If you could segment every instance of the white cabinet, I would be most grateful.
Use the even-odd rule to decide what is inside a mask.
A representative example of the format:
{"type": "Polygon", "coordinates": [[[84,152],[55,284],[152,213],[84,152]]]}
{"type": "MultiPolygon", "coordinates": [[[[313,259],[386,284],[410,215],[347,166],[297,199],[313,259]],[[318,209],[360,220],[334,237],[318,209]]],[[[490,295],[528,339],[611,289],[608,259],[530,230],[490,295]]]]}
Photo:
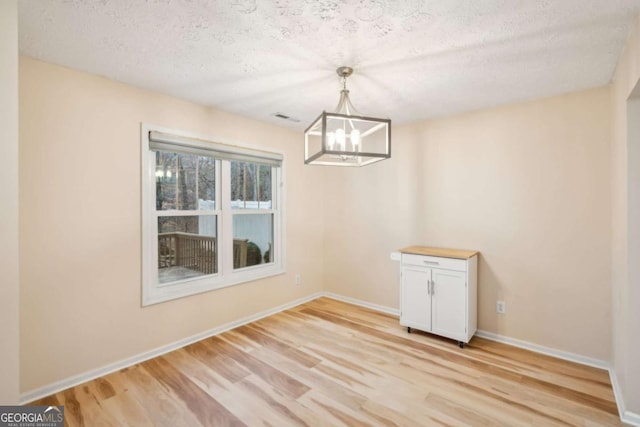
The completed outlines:
{"type": "Polygon", "coordinates": [[[413,328],[450,338],[456,340],[461,347],[471,339],[477,328],[477,264],[478,252],[413,246],[401,250],[401,293],[400,297],[401,307],[400,324],[407,327],[409,332],[413,328]]]}

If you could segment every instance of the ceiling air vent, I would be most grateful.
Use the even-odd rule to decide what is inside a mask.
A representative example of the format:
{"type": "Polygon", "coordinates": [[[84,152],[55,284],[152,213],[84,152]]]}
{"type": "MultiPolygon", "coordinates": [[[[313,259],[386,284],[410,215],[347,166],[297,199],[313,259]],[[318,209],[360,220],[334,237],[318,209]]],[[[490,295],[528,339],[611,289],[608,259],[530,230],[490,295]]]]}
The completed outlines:
{"type": "Polygon", "coordinates": [[[298,123],[301,120],[292,117],[282,113],[277,112],[279,113],[274,113],[273,116],[281,119],[290,121],[298,123]]]}

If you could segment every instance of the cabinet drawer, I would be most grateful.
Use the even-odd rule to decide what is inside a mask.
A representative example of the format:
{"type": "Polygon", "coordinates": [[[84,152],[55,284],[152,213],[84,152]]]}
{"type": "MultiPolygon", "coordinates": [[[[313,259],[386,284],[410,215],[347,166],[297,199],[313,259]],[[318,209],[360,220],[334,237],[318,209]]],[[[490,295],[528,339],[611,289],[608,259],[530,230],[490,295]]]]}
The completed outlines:
{"type": "Polygon", "coordinates": [[[458,271],[467,271],[467,260],[447,258],[409,254],[402,254],[402,264],[435,268],[439,268],[458,271]]]}

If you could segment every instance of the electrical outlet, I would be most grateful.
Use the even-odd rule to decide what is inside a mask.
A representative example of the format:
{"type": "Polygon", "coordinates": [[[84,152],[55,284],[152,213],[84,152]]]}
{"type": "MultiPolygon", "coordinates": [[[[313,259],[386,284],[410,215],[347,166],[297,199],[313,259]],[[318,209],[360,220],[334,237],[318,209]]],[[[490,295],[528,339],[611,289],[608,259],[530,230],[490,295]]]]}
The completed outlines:
{"type": "Polygon", "coordinates": [[[497,301],[496,306],[496,310],[498,314],[505,314],[506,310],[506,305],[504,301],[497,301]]]}
{"type": "Polygon", "coordinates": [[[300,274],[296,274],[295,277],[295,285],[297,286],[301,285],[301,278],[300,274]]]}

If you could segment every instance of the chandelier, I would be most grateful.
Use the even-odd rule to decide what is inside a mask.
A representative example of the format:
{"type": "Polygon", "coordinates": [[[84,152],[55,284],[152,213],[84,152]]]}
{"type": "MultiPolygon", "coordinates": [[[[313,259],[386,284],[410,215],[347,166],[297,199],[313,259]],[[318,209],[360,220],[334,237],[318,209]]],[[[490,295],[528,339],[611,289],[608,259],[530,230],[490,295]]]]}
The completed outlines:
{"type": "Polygon", "coordinates": [[[336,71],[342,82],[342,89],[340,93],[340,99],[335,112],[323,112],[305,131],[305,164],[341,166],[364,166],[390,157],[391,141],[391,120],[378,118],[366,117],[359,114],[352,105],[346,85],[346,80],[353,72],[352,67],[339,67],[336,71]]]}

